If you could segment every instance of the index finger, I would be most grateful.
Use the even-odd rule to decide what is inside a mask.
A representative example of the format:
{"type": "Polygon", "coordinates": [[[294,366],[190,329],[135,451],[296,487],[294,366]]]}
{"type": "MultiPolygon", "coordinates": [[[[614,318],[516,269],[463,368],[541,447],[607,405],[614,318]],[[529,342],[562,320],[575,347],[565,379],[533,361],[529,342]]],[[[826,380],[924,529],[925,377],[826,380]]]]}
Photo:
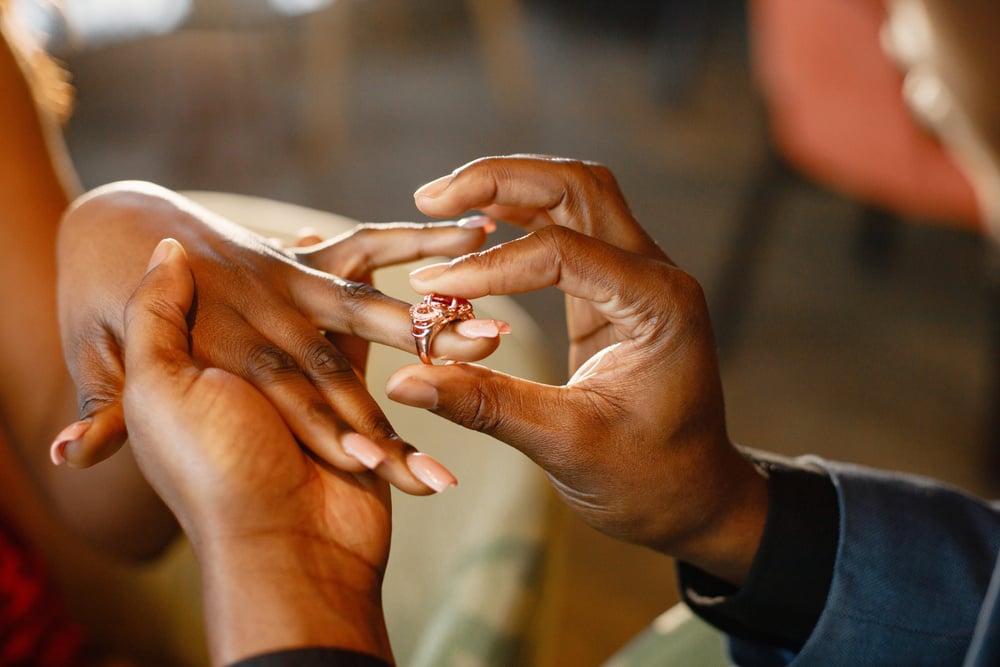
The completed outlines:
{"type": "Polygon", "coordinates": [[[492,216],[531,230],[550,224],[562,225],[625,249],[658,257],[666,257],[633,217],[611,171],[598,163],[541,156],[512,156],[483,158],[467,164],[450,175],[427,184],[414,194],[416,206],[425,214],[437,217],[451,217],[473,208],[492,216]]]}
{"type": "Polygon", "coordinates": [[[650,323],[644,314],[650,312],[651,302],[664,296],[690,298],[692,286],[700,290],[693,278],[671,264],[628,252],[604,242],[559,226],[550,226],[520,239],[496,246],[489,250],[464,256],[449,263],[436,264],[414,271],[410,276],[411,285],[419,292],[447,294],[471,299],[487,295],[515,294],[554,286],[569,295],[585,300],[615,325],[623,326],[627,335],[636,335],[650,323]]]}

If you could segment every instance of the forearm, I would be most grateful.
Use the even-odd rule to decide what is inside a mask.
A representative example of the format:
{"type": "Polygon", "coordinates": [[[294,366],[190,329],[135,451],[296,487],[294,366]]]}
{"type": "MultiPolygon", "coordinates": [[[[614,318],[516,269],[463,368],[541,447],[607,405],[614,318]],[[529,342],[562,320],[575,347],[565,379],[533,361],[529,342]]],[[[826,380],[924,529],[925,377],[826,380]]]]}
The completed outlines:
{"type": "Polygon", "coordinates": [[[195,543],[202,573],[212,664],[226,665],[248,657],[279,650],[306,647],[327,647],[345,649],[374,656],[391,664],[393,660],[381,607],[381,578],[368,565],[346,555],[336,546],[315,543],[294,537],[221,543],[195,543]]]}
{"type": "Polygon", "coordinates": [[[65,390],[66,379],[62,364],[56,319],[55,294],[56,269],[54,251],[58,224],[71,193],[61,178],[57,164],[65,156],[51,145],[54,129],[36,104],[21,63],[0,31],[0,89],[4,101],[0,105],[0,217],[0,235],[5,240],[0,249],[0,301],[4,306],[4,317],[0,319],[0,407],[6,427],[17,442],[29,440],[45,427],[53,402],[61,399],[59,392],[65,390]],[[24,391],[29,382],[34,391],[24,391]]]}
{"type": "Polygon", "coordinates": [[[4,307],[4,317],[0,319],[0,416],[10,445],[48,502],[80,533],[100,547],[132,557],[155,552],[177,533],[171,517],[142,479],[128,455],[107,468],[84,475],[52,468],[47,447],[58,430],[76,418],[75,392],[63,360],[57,320],[55,247],[60,220],[69,202],[78,189],[55,117],[39,103],[31,86],[24,56],[10,44],[7,25],[0,34],[0,147],[0,233],[5,241],[0,247],[0,302],[4,307]]]}

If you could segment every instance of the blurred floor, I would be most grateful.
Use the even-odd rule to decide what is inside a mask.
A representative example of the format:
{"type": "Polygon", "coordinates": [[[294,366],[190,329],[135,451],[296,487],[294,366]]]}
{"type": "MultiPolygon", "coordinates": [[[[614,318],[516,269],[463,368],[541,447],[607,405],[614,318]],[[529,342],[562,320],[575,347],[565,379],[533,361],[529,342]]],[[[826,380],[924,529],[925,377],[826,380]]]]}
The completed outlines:
{"type": "MultiPolygon", "coordinates": [[[[310,109],[345,123],[341,140],[325,145],[299,132],[304,107],[324,99],[303,82],[302,38],[312,19],[236,31],[186,31],[75,56],[70,62],[79,90],[79,109],[68,129],[69,145],[86,186],[127,178],[149,179],[170,187],[230,191],[272,197],[373,221],[419,219],[410,196],[416,187],[478,156],[514,152],[548,153],[602,161],[614,170],[636,216],[676,261],[699,278],[711,293],[742,197],[762,154],[761,118],[748,76],[740,4],[716,2],[711,41],[687,103],[669,107],[656,97],[650,15],[628,22],[580,17],[602,3],[580,3],[571,19],[559,16],[555,2],[527,4],[525,22],[538,97],[504,101],[502,113],[492,93],[464,2],[438,2],[432,10],[396,0],[340,1],[349,3],[344,93],[333,108],[310,109]]],[[[989,380],[987,302],[978,242],[963,235],[926,227],[907,228],[896,263],[879,276],[859,271],[851,254],[855,209],[842,200],[804,187],[783,206],[767,249],[737,350],[723,366],[732,435],[742,443],[790,454],[806,452],[938,476],[978,492],[989,492],[982,445],[989,380]]],[[[650,552],[612,542],[570,519],[566,588],[557,597],[552,638],[560,648],[559,665],[594,666],[677,598],[670,563],[650,552]]],[[[518,298],[550,333],[554,360],[565,355],[559,295],[547,292],[518,298]]]]}

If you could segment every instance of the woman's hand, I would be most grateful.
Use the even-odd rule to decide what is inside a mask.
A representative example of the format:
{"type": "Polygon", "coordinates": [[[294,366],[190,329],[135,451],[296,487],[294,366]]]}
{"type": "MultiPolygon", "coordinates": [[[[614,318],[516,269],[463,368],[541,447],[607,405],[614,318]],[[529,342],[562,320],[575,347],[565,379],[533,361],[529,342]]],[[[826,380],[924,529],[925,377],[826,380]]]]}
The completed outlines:
{"type": "MultiPolygon", "coordinates": [[[[199,291],[191,316],[192,353],[201,365],[223,368],[246,379],[274,404],[297,438],[323,459],[345,471],[373,468],[393,484],[412,494],[444,489],[455,479],[432,458],[417,454],[399,438],[362,383],[366,339],[413,351],[408,305],[387,297],[363,282],[376,267],[426,256],[467,252],[480,246],[487,230],[477,225],[365,227],[315,247],[283,251],[243,228],[205,210],[176,194],[149,184],[125,183],[102,188],[76,202],[64,220],[59,237],[60,320],[67,363],[79,390],[81,420],[60,433],[53,446],[53,460],[87,467],[111,455],[126,439],[120,399],[124,376],[121,348],[123,336],[122,309],[142,275],[145,259],[159,240],[172,235],[185,245],[199,291]]],[[[480,359],[496,349],[497,339],[456,325],[438,336],[433,353],[449,359],[480,359]]]]}
{"type": "Polygon", "coordinates": [[[574,376],[563,388],[539,385],[470,364],[403,368],[389,379],[387,389],[393,400],[431,410],[465,426],[491,434],[523,451],[547,471],[557,491],[584,520],[605,533],[677,556],[734,582],[746,575],[760,539],[767,507],[766,482],[732,445],[726,433],[722,392],[710,322],[701,288],[693,278],[673,265],[634,221],[611,175],[602,167],[573,161],[518,157],[480,160],[416,192],[417,205],[427,214],[449,216],[473,207],[535,231],[520,239],[444,264],[427,266],[410,275],[415,290],[473,298],[489,294],[510,294],[554,286],[568,294],[574,376]]]}
{"type": "Polygon", "coordinates": [[[175,514],[197,551],[204,582],[213,663],[224,664],[263,651],[300,645],[332,646],[369,652],[391,660],[381,609],[381,586],[391,537],[388,485],[368,471],[353,475],[332,468],[301,448],[276,408],[248,382],[220,369],[198,367],[190,356],[188,315],[195,297],[193,277],[183,248],[171,239],[159,243],[150,262],[150,269],[129,302],[125,314],[125,382],[123,405],[132,449],[143,473],[175,514]]]}

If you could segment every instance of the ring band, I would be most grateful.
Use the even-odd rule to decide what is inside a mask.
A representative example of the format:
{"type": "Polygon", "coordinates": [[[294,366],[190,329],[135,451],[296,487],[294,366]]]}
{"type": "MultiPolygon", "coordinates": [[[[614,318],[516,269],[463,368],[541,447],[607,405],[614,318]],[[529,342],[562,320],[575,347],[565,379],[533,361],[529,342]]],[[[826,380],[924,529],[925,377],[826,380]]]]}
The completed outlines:
{"type": "Polygon", "coordinates": [[[421,302],[410,307],[409,311],[412,322],[411,332],[414,338],[418,356],[423,364],[433,364],[430,354],[432,341],[439,331],[451,322],[472,319],[474,315],[472,304],[467,300],[462,298],[433,294],[427,294],[421,302]]]}

